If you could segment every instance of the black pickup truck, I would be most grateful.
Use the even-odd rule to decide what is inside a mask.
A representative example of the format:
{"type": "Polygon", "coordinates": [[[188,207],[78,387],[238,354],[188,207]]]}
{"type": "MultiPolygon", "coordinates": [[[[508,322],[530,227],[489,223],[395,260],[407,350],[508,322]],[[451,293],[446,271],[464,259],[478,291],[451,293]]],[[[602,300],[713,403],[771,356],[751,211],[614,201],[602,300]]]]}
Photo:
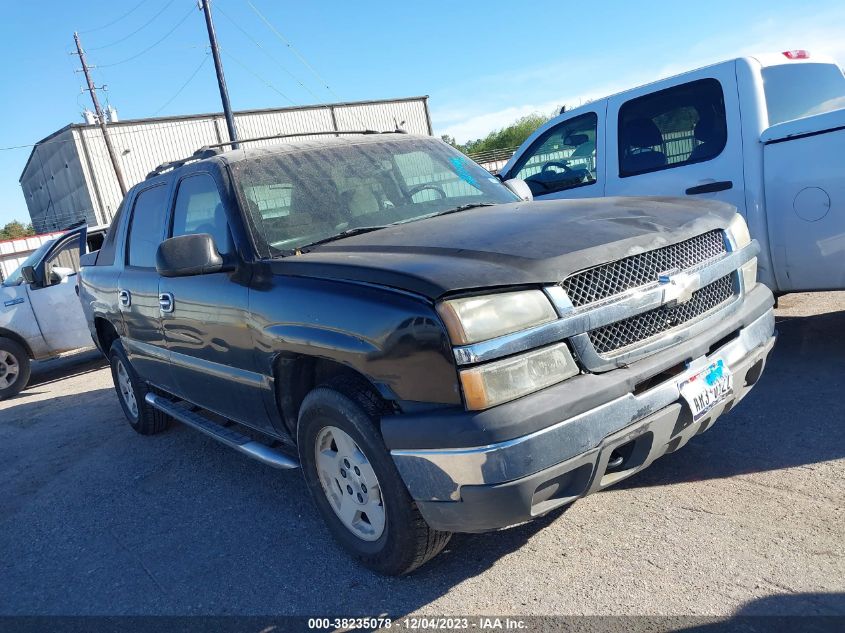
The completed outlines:
{"type": "Polygon", "coordinates": [[[128,193],[101,250],[84,258],[79,292],[96,345],[109,357],[118,397],[131,426],[142,435],[161,432],[175,419],[275,468],[300,468],[332,535],[367,565],[390,575],[408,572],[443,550],[451,532],[481,532],[527,521],[636,473],[710,427],[757,383],[775,339],[772,292],[756,281],[757,245],[733,207],[714,202],[649,198],[531,202],[520,198],[521,183],[503,183],[439,140],[399,134],[361,134],[262,144],[245,149],[204,148],[188,159],[161,166],[128,193]]]}

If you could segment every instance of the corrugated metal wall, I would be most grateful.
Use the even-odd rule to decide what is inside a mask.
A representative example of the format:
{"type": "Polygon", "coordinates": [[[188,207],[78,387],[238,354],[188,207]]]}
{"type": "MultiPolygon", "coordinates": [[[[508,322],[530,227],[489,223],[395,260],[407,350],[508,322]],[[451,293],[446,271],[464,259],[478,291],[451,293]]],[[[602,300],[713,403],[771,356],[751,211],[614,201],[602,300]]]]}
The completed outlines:
{"type": "Polygon", "coordinates": [[[62,228],[85,218],[91,224],[97,224],[96,209],[91,198],[83,170],[81,153],[75,144],[74,129],[66,129],[48,141],[35,147],[28,165],[21,178],[20,182],[34,227],[39,233],[62,228]]]}
{"type": "MultiPolygon", "coordinates": [[[[37,145],[21,177],[21,184],[35,229],[39,232],[62,228],[83,217],[92,225],[109,224],[122,198],[99,126],[76,125],[37,145]]],[[[234,114],[240,138],[323,131],[368,129],[387,130],[400,126],[413,134],[432,134],[426,96],[413,98],[240,112],[234,114]]],[[[110,135],[128,186],[134,185],[159,164],[188,156],[201,147],[229,140],[224,118],[219,114],[119,122],[109,126],[110,135]]]]}
{"type": "MultiPolygon", "coordinates": [[[[110,127],[110,135],[128,187],[143,180],[149,172],[161,163],[186,157],[202,146],[217,142],[218,137],[213,117],[178,120],[164,120],[153,122],[126,123],[116,124],[110,127]]],[[[88,152],[90,171],[93,176],[90,180],[91,197],[97,201],[98,215],[98,224],[108,224],[119,206],[122,196],[100,128],[95,126],[86,126],[75,130],[80,137],[83,150],[88,152]]]]}

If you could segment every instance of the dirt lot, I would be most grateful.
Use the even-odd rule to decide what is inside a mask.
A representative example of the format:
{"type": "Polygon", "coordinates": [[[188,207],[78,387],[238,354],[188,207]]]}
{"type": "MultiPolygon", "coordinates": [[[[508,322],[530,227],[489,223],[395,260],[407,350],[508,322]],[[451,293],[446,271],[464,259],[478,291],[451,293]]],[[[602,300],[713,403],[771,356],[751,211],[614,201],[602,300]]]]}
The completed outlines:
{"type": "Polygon", "coordinates": [[[334,545],[311,505],[299,473],[273,471],[180,426],[153,438],[137,436],[124,420],[103,361],[92,354],[39,366],[32,386],[20,397],[0,403],[0,553],[0,614],[267,614],[403,615],[413,611],[435,614],[618,614],[845,613],[845,293],[784,296],[778,314],[779,341],[764,378],[740,407],[682,450],[613,489],[585,499],[534,524],[492,534],[454,537],[446,553],[410,577],[388,580],[359,568],[334,545]]]}

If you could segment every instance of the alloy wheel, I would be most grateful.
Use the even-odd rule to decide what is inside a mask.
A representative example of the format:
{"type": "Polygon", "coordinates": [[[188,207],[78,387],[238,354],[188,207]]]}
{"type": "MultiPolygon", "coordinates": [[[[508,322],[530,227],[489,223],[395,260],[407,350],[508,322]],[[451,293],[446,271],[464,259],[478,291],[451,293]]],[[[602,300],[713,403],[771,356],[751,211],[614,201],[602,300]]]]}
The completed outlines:
{"type": "Polygon", "coordinates": [[[20,365],[18,360],[11,352],[4,350],[0,350],[0,389],[6,389],[12,386],[17,380],[20,374],[20,365]]]}
{"type": "Polygon", "coordinates": [[[138,417],[138,407],[134,391],[130,377],[122,361],[117,361],[117,377],[118,389],[124,402],[134,419],[138,417]]]}

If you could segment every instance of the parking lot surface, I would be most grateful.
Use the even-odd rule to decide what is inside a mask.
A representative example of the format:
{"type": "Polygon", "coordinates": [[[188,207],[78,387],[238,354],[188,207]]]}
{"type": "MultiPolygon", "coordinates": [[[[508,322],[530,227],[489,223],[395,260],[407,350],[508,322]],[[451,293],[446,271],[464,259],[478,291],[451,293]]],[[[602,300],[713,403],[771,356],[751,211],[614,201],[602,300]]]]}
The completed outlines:
{"type": "Polygon", "coordinates": [[[335,545],[316,513],[298,471],[280,472],[252,461],[179,424],[154,438],[136,435],[124,420],[105,362],[93,352],[37,366],[31,386],[19,397],[0,403],[0,614],[121,614],[404,615],[412,612],[434,614],[845,614],[845,293],[783,296],[777,314],[780,337],[763,379],[742,404],[707,432],[630,480],[531,524],[492,534],[454,536],[446,552],[408,578],[382,578],[358,566],[335,545]]]}

